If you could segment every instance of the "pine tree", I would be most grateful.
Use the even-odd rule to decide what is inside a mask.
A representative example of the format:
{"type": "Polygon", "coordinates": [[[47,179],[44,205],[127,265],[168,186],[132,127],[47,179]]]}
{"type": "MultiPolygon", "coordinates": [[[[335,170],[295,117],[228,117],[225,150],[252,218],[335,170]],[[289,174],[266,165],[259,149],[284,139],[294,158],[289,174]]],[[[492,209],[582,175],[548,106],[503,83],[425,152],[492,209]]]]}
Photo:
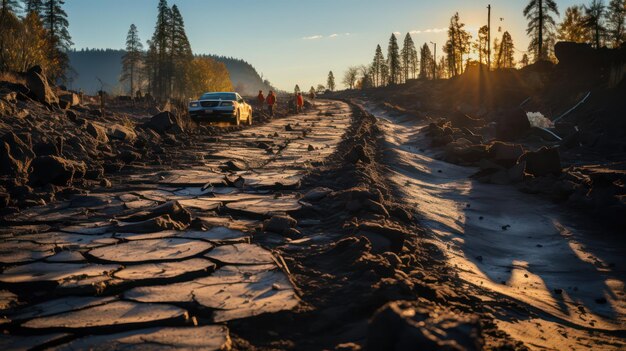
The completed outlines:
{"type": "Polygon", "coordinates": [[[529,58],[527,54],[523,54],[522,58],[520,62],[520,64],[522,68],[528,66],[530,62],[529,63],[529,58]]]}
{"type": "Polygon", "coordinates": [[[515,66],[514,53],[514,46],[511,35],[508,31],[505,31],[502,38],[502,41],[499,45],[497,53],[496,62],[496,66],[499,68],[512,68],[515,66]]]}
{"type": "Polygon", "coordinates": [[[382,52],[380,45],[377,45],[374,57],[372,64],[372,78],[374,86],[381,86],[384,84],[382,79],[383,75],[383,70],[386,66],[385,63],[385,59],[382,52]]]}
{"type": "Polygon", "coordinates": [[[478,36],[477,40],[475,44],[475,49],[478,53],[479,57],[479,64],[487,64],[489,60],[488,59],[489,52],[488,51],[488,32],[489,28],[485,25],[480,28],[478,32],[478,36]]]}
{"type": "Polygon", "coordinates": [[[172,18],[171,16],[170,51],[170,67],[171,77],[170,75],[171,86],[170,90],[172,96],[182,97],[186,95],[185,86],[186,88],[186,71],[193,59],[193,53],[185,30],[183,17],[175,4],[171,10],[172,18]]]}
{"type": "Polygon", "coordinates": [[[148,40],[147,43],[148,48],[147,52],[145,56],[143,74],[148,80],[148,84],[147,91],[151,94],[155,94],[155,83],[157,79],[158,69],[158,57],[155,46],[152,40],[148,40]]]}
{"type": "Polygon", "coordinates": [[[413,74],[413,78],[415,74],[414,72],[417,70],[417,54],[415,46],[410,33],[407,33],[404,40],[403,47],[400,54],[402,63],[403,72],[403,76],[404,82],[410,78],[410,74],[413,74]]]}
{"type": "Polygon", "coordinates": [[[448,57],[449,65],[451,69],[450,75],[455,76],[463,73],[464,67],[463,63],[464,55],[470,53],[471,45],[471,35],[464,29],[465,24],[461,23],[458,12],[453,16],[451,17],[448,32],[448,40],[444,49],[448,57]]]}
{"type": "Polygon", "coordinates": [[[65,79],[65,72],[69,65],[69,61],[67,52],[73,44],[68,29],[69,23],[67,19],[67,15],[63,8],[65,0],[44,0],[44,10],[42,16],[44,26],[48,31],[48,35],[50,43],[50,60],[56,69],[49,73],[50,77],[54,79],[59,78],[65,79]]]}
{"type": "Polygon", "coordinates": [[[564,15],[564,19],[559,26],[557,32],[557,40],[584,43],[589,41],[589,33],[584,24],[583,10],[581,6],[572,6],[567,8],[564,15]]]}
{"type": "Polygon", "coordinates": [[[547,49],[544,41],[550,41],[554,36],[554,32],[555,22],[550,13],[553,13],[559,15],[558,7],[554,0],[531,0],[526,7],[523,12],[528,21],[527,34],[531,36],[531,40],[529,44],[529,51],[533,52],[535,61],[544,60],[548,59],[550,55],[550,50],[547,49]]]}
{"type": "Polygon", "coordinates": [[[329,71],[328,77],[327,80],[327,86],[328,88],[331,92],[335,90],[335,79],[334,75],[332,71],[329,71]]]}
{"type": "Polygon", "coordinates": [[[436,74],[438,78],[449,78],[451,77],[449,69],[449,62],[447,61],[445,56],[442,56],[439,61],[439,63],[436,68],[436,74]]]}
{"type": "Polygon", "coordinates": [[[613,48],[619,48],[626,40],[625,20],[626,14],[626,0],[611,0],[606,11],[606,22],[609,39],[613,48]]]}
{"type": "Polygon", "coordinates": [[[129,95],[133,96],[135,92],[135,84],[137,76],[143,60],[143,46],[139,37],[137,27],[132,23],[127,35],[126,44],[126,52],[122,58],[123,70],[121,81],[129,81],[130,85],[129,95]]]}
{"type": "Polygon", "coordinates": [[[423,79],[432,79],[433,65],[434,65],[432,53],[428,44],[424,44],[420,50],[420,72],[419,77],[423,79]]]}
{"type": "MultiPolygon", "coordinates": [[[[19,0],[0,0],[0,21],[4,20],[4,16],[6,16],[10,13],[14,14],[15,15],[21,8],[21,1],[19,0]]],[[[0,22],[0,25],[2,25],[2,22],[0,22]]]]}
{"type": "Polygon", "coordinates": [[[28,0],[25,2],[25,6],[26,5],[24,9],[25,15],[27,15],[32,12],[36,13],[36,14],[40,15],[43,13],[44,9],[44,5],[43,0],[28,0]]]}
{"type": "Polygon", "coordinates": [[[602,39],[606,31],[606,29],[603,22],[604,18],[605,7],[602,0],[593,0],[589,6],[585,5],[584,8],[585,12],[585,16],[584,23],[585,27],[589,29],[592,34],[594,46],[596,48],[600,48],[602,39]]]}
{"type": "Polygon", "coordinates": [[[169,94],[171,71],[169,60],[170,46],[170,25],[172,16],[170,7],[168,7],[167,0],[160,0],[158,6],[157,22],[155,26],[155,31],[151,41],[154,58],[153,67],[153,79],[151,83],[154,96],[158,99],[165,99],[169,94]]]}
{"type": "Polygon", "coordinates": [[[396,36],[393,33],[390,38],[388,49],[388,57],[387,57],[389,69],[389,84],[397,84],[400,82],[401,74],[401,63],[399,53],[399,48],[396,36]]]}

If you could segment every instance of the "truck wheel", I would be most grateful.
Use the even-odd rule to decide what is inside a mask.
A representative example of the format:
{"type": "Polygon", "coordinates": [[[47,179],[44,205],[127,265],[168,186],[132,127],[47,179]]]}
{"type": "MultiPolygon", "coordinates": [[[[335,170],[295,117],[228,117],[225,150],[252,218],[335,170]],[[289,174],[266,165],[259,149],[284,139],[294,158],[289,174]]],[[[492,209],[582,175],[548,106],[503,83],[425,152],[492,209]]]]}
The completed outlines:
{"type": "Polygon", "coordinates": [[[236,125],[239,126],[240,124],[240,113],[238,110],[236,117],[236,125]]]}
{"type": "Polygon", "coordinates": [[[252,111],[250,111],[248,117],[247,122],[246,120],[247,125],[250,125],[248,126],[252,125],[252,111]]]}

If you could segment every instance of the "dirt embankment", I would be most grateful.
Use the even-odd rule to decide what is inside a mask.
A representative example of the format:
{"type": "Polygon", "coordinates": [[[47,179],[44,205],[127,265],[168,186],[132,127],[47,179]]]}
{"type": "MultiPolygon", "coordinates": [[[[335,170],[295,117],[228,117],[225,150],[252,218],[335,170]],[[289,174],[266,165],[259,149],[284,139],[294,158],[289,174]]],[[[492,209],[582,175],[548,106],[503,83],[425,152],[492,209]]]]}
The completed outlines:
{"type": "Polygon", "coordinates": [[[475,178],[486,183],[513,184],[524,192],[536,194],[594,214],[610,225],[623,227],[626,210],[626,120],[623,116],[625,110],[626,80],[623,69],[626,65],[626,49],[595,51],[584,45],[569,43],[558,43],[556,52],[560,64],[540,62],[520,70],[503,70],[488,72],[479,67],[469,67],[463,75],[446,81],[417,81],[409,84],[340,94],[366,100],[395,115],[413,117],[431,124],[424,130],[431,138],[432,146],[440,151],[438,157],[452,163],[473,166],[480,169],[475,178]]]}

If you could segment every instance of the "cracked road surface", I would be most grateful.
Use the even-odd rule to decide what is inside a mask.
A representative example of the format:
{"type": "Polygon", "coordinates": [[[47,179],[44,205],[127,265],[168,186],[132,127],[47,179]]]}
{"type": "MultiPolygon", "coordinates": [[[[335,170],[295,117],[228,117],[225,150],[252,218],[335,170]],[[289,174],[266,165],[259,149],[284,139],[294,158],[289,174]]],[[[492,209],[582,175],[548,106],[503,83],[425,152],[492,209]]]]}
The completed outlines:
{"type": "Polygon", "coordinates": [[[149,168],[120,177],[113,188],[96,190],[87,195],[75,195],[69,200],[26,210],[12,216],[0,232],[0,310],[4,317],[0,322],[5,331],[0,337],[0,349],[7,350],[51,347],[56,350],[84,349],[96,344],[100,350],[130,349],[142,345],[151,349],[190,348],[225,349],[230,346],[228,321],[292,309],[300,302],[282,257],[254,243],[253,235],[271,215],[289,213],[307,205],[298,192],[301,178],[334,152],[351,120],[348,104],[317,100],[316,107],[309,112],[205,140],[179,152],[197,161],[175,169],[149,168]]]}

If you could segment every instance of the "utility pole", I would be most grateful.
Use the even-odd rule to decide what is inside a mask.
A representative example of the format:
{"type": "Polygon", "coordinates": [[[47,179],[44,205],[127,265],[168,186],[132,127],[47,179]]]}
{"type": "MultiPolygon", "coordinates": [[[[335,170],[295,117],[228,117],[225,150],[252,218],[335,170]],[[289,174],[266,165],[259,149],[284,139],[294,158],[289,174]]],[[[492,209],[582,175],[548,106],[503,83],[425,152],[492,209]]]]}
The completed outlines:
{"type": "Polygon", "coordinates": [[[433,68],[433,80],[436,80],[437,78],[436,70],[437,66],[437,47],[435,42],[429,42],[434,45],[434,51],[433,68]]]}
{"type": "Polygon", "coordinates": [[[487,7],[488,11],[488,39],[487,37],[488,45],[488,59],[487,57],[488,65],[488,70],[490,70],[491,64],[491,6],[490,3],[487,7]]]}

